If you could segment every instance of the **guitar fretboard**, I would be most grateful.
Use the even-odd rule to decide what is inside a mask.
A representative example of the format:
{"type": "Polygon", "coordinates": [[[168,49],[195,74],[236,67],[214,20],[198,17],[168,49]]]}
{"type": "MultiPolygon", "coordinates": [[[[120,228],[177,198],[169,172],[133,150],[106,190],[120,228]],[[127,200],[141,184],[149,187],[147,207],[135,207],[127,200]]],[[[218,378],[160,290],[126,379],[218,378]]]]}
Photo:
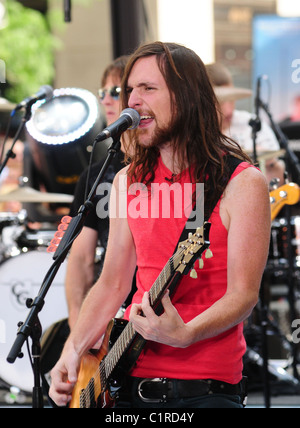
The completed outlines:
{"type": "MultiPolygon", "coordinates": [[[[125,351],[126,351],[132,342],[135,337],[136,332],[135,332],[131,322],[129,322],[107,355],[104,361],[105,365],[105,378],[108,379],[117,365],[125,351]]],[[[151,288],[149,294],[150,299],[150,303],[152,307],[156,304],[159,298],[164,291],[167,285],[172,277],[182,258],[182,255],[185,250],[185,247],[182,247],[170,258],[151,288]]]]}

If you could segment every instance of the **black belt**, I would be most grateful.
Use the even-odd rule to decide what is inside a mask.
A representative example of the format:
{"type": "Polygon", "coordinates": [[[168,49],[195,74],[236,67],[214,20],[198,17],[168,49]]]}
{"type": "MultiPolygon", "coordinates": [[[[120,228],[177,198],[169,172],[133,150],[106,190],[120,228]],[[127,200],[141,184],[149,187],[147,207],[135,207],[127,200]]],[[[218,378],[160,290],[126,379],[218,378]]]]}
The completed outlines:
{"type": "Polygon", "coordinates": [[[127,385],[137,389],[137,394],[142,401],[146,403],[164,403],[171,399],[180,398],[190,398],[214,394],[237,395],[243,397],[245,395],[244,380],[238,384],[234,385],[215,380],[184,380],[160,378],[153,379],[133,378],[128,377],[127,380],[127,385]]]}

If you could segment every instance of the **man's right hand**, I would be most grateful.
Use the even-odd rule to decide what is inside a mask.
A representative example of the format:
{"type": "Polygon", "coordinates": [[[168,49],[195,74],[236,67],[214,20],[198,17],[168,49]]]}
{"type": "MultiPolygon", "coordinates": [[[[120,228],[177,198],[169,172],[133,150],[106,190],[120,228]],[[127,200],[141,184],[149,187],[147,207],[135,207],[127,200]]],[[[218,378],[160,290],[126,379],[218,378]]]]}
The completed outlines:
{"type": "Polygon", "coordinates": [[[74,349],[65,349],[60,359],[56,365],[51,372],[51,384],[49,394],[50,398],[60,407],[64,407],[71,401],[73,389],[77,381],[78,373],[80,365],[80,358],[74,349]]]}

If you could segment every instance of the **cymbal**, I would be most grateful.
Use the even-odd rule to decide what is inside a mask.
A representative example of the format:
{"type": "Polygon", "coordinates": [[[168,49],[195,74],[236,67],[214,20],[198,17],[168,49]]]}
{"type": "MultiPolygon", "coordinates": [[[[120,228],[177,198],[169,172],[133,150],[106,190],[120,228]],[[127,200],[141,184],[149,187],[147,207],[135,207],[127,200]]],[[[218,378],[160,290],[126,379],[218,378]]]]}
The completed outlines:
{"type": "Polygon", "coordinates": [[[4,98],[1,98],[0,96],[0,112],[10,112],[14,110],[15,106],[15,105],[11,103],[4,98]]]}
{"type": "Polygon", "coordinates": [[[253,93],[251,90],[246,89],[227,86],[221,86],[217,87],[217,85],[214,89],[214,90],[219,102],[221,103],[229,101],[235,101],[251,97],[253,93]]]}
{"type": "Polygon", "coordinates": [[[43,193],[29,187],[22,187],[24,188],[19,188],[8,193],[0,195],[0,202],[12,202],[16,201],[22,203],[66,203],[68,204],[73,202],[73,196],[71,195],[51,193],[43,193]]]}
{"type": "MultiPolygon", "coordinates": [[[[257,158],[258,161],[260,162],[269,160],[274,158],[278,158],[284,156],[286,153],[287,152],[283,149],[275,151],[258,151],[257,158]]],[[[250,157],[253,155],[253,151],[246,151],[246,152],[250,157]]]]}

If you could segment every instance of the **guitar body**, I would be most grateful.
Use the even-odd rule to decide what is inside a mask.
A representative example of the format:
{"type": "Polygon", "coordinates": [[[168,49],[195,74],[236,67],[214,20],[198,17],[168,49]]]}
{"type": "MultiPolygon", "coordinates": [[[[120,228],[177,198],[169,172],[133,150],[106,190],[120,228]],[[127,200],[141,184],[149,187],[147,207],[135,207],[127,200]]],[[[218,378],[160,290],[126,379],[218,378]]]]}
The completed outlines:
{"type": "Polygon", "coordinates": [[[108,390],[103,390],[100,379],[100,377],[94,377],[101,362],[105,357],[109,350],[110,337],[111,337],[114,321],[112,320],[109,324],[101,347],[99,351],[95,353],[92,351],[82,358],[78,379],[72,394],[72,399],[68,408],[78,408],[85,407],[89,408],[94,407],[113,407],[114,401],[111,397],[108,390]],[[90,396],[81,402],[81,394],[82,390],[86,389],[91,379],[94,379],[94,388],[90,392],[90,396]],[[100,391],[100,393],[96,395],[96,391],[100,391]]]}

